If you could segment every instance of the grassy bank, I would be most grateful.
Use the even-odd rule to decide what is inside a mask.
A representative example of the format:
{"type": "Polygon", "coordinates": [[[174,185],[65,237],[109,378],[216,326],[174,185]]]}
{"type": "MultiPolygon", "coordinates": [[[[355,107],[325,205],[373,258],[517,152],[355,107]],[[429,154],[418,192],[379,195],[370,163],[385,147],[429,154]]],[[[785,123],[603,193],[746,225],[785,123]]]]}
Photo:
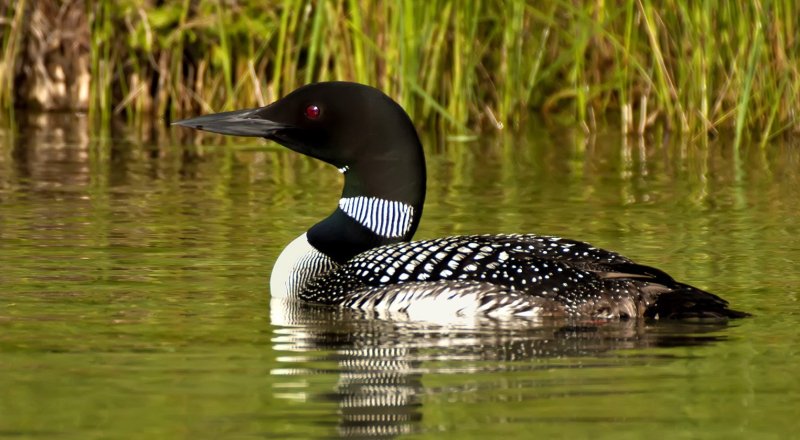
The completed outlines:
{"type": "MultiPolygon", "coordinates": [[[[601,119],[619,120],[625,132],[644,132],[654,123],[694,135],[723,128],[736,130],[737,138],[754,135],[763,139],[800,128],[800,8],[790,0],[754,1],[744,4],[722,0],[687,2],[681,0],[569,1],[528,2],[511,0],[465,2],[452,0],[375,2],[366,0],[201,1],[177,0],[155,7],[152,0],[125,0],[117,2],[96,1],[86,6],[90,31],[91,110],[104,120],[120,113],[134,122],[150,116],[174,118],[190,114],[264,104],[307,82],[337,79],[358,81],[376,85],[400,101],[420,123],[442,123],[459,129],[520,124],[531,111],[572,115],[590,131],[601,119]]],[[[5,70],[17,45],[14,8],[6,8],[2,31],[5,70]]],[[[3,105],[14,84],[1,74],[3,105]]]]}

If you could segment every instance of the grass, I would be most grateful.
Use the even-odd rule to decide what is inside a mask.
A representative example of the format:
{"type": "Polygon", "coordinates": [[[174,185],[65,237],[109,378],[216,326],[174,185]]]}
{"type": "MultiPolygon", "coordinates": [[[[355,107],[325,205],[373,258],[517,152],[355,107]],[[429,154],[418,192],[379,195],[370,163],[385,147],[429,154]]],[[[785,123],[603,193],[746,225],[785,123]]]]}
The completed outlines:
{"type": "MultiPolygon", "coordinates": [[[[737,145],[750,136],[765,141],[787,131],[800,131],[800,7],[791,0],[756,0],[744,3],[721,0],[624,0],[620,2],[556,0],[544,2],[509,0],[463,2],[452,0],[374,2],[366,0],[288,0],[269,2],[250,0],[175,0],[156,6],[153,0],[124,0],[117,2],[90,2],[88,12],[91,31],[92,114],[105,123],[117,113],[138,124],[146,117],[171,119],[204,112],[263,105],[305,83],[328,80],[353,80],[377,86],[398,100],[421,124],[442,124],[458,130],[522,125],[530,112],[569,115],[591,132],[599,122],[618,122],[624,132],[645,132],[655,125],[692,135],[733,129],[737,145]]],[[[0,105],[12,106],[14,69],[20,62],[21,8],[2,8],[3,67],[0,71],[0,105]]]]}
{"type": "Polygon", "coordinates": [[[16,4],[17,8],[10,7],[15,3],[6,4],[0,6],[0,18],[3,20],[0,23],[0,36],[2,36],[2,42],[0,46],[2,49],[2,58],[0,58],[0,107],[5,108],[9,108],[13,105],[14,75],[19,49],[19,43],[22,32],[22,27],[23,12],[26,6],[26,0],[19,0],[16,4]]]}

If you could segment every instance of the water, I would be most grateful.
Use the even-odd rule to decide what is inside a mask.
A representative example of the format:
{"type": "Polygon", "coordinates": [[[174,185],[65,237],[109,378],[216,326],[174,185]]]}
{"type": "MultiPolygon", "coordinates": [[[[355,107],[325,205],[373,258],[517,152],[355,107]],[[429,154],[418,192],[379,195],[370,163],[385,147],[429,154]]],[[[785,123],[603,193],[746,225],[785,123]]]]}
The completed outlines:
{"type": "Polygon", "coordinates": [[[152,133],[144,140],[127,133],[90,137],[85,118],[66,115],[47,117],[25,116],[0,135],[0,438],[328,438],[333,437],[508,438],[787,438],[797,436],[800,383],[797,379],[800,276],[795,266],[800,257],[800,144],[782,141],[763,149],[747,145],[736,156],[724,140],[698,149],[658,137],[622,140],[612,132],[589,139],[579,132],[532,130],[460,143],[425,135],[429,156],[429,195],[418,239],[458,233],[539,232],[586,240],[664,269],[678,278],[717,293],[756,316],[727,325],[690,323],[490,322],[452,326],[368,319],[353,312],[270,305],[268,281],[272,263],[287,242],[335,207],[341,176],[333,169],[258,141],[199,146],[184,132],[152,133]]]}

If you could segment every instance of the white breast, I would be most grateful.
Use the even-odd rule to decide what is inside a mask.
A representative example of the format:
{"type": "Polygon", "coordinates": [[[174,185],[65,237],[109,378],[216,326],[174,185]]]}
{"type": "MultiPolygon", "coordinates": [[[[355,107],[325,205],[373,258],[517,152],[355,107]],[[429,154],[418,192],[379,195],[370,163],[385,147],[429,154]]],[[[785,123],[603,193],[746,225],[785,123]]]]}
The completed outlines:
{"type": "Polygon", "coordinates": [[[271,297],[276,298],[296,298],[308,282],[339,266],[336,262],[313,247],[308,241],[305,232],[284,248],[273,267],[270,281],[271,297]]]}

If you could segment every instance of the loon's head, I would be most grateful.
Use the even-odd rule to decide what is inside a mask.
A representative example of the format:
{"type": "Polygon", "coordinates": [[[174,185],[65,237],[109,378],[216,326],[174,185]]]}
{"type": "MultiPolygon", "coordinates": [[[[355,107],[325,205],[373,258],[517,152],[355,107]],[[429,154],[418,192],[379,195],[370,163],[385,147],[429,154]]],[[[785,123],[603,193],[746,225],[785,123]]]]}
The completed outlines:
{"type": "Polygon", "coordinates": [[[424,201],[426,177],[423,150],[414,126],[403,108],[379,90],[365,85],[347,82],[324,82],[303,86],[266,107],[213,114],[180,121],[173,124],[228,135],[262,137],[276,142],[290,149],[333,165],[345,174],[345,182],[339,206],[335,212],[308,231],[309,243],[338,262],[342,262],[372,247],[411,239],[418,225],[424,201]]]}
{"type": "Polygon", "coordinates": [[[324,82],[303,86],[277,101],[265,107],[212,114],[175,122],[174,124],[227,135],[262,137],[276,142],[288,148],[331,164],[340,169],[350,168],[362,161],[397,160],[406,160],[417,153],[419,141],[413,125],[405,111],[395,102],[379,90],[362,84],[346,82],[324,82]]]}

